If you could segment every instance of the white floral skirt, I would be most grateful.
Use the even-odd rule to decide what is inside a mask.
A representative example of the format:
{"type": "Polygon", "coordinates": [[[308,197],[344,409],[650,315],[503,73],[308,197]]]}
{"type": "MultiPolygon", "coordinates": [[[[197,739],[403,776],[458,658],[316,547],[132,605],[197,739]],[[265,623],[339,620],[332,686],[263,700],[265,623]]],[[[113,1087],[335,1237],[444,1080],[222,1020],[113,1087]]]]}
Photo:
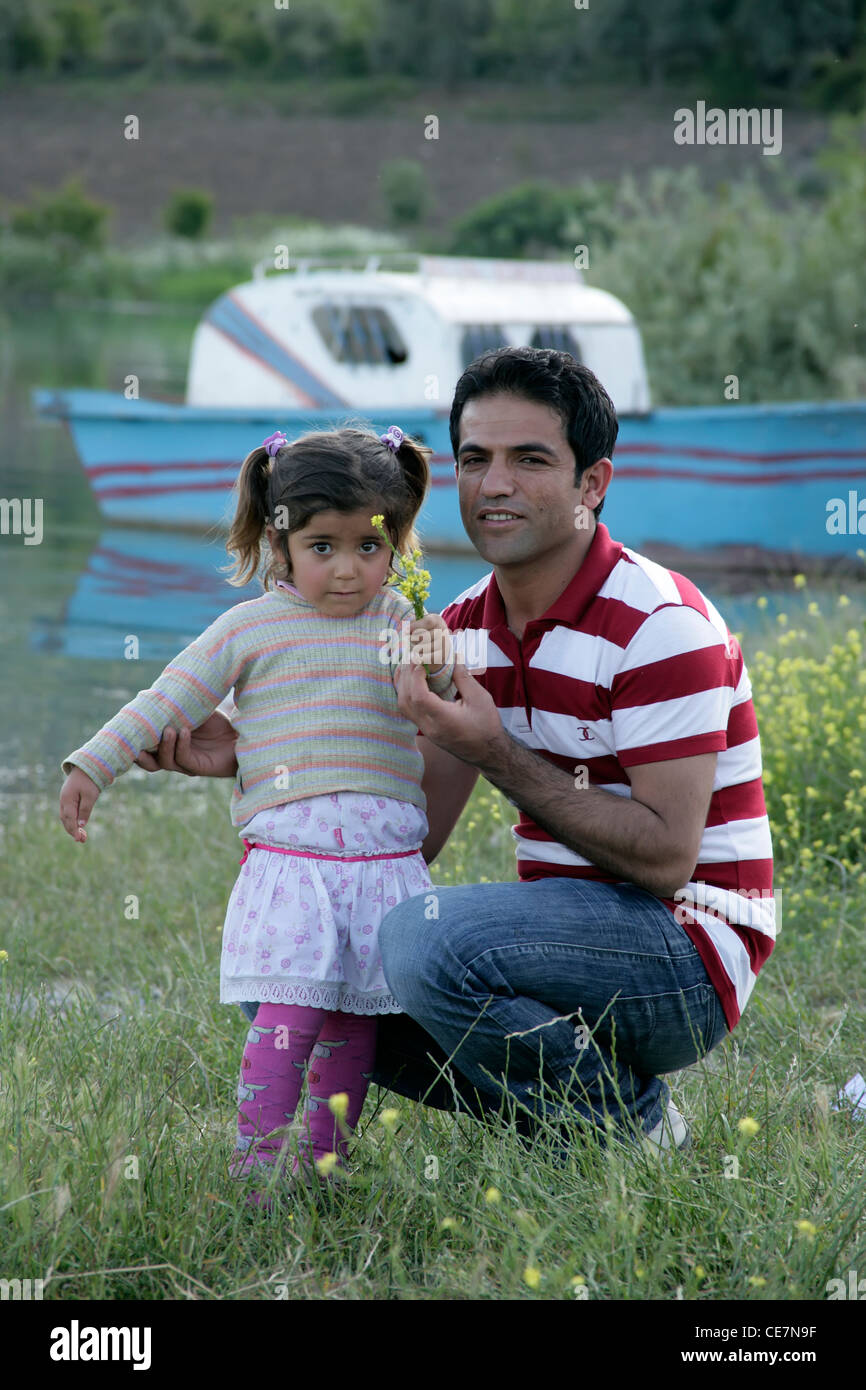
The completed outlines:
{"type": "Polygon", "coordinates": [[[260,1001],[297,1004],[361,1014],[382,1014],[402,1012],[385,982],[378,943],[379,925],[389,910],[402,900],[430,890],[433,884],[419,848],[429,830],[424,812],[412,803],[355,792],[344,792],[298,800],[260,812],[242,828],[241,840],[296,851],[289,855],[258,848],[250,851],[233,888],[226,913],[221,964],[221,1002],[260,1001]]]}

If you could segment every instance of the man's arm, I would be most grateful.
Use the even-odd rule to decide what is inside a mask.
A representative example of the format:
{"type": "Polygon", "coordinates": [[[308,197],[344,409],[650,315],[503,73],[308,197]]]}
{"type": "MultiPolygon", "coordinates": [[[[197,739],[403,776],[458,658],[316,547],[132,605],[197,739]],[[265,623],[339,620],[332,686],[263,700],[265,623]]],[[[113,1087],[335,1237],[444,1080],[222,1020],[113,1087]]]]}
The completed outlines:
{"type": "Polygon", "coordinates": [[[426,796],[429,832],[421,848],[424,859],[429,864],[435,860],[451,834],[469,798],[478,776],[477,768],[457,758],[422,735],[418,740],[418,747],[424,756],[425,768],[421,786],[426,796]]]}
{"type": "Polygon", "coordinates": [[[460,698],[448,705],[429,693],[416,667],[406,667],[399,677],[399,708],[417,724],[425,738],[478,770],[558,840],[605,871],[663,897],[670,897],[689,880],[695,865],[711,796],[717,754],[711,753],[630,768],[631,800],[595,787],[577,788],[573,778],[512,738],[503,727],[496,705],[483,687],[458,664],[454,677],[460,698]]]}
{"type": "Polygon", "coordinates": [[[503,739],[492,746],[480,768],[485,777],[519,804],[545,831],[605,872],[632,882],[658,896],[668,898],[689,881],[696,864],[712,791],[717,753],[630,767],[631,798],[622,797],[597,787],[577,787],[572,776],[520,744],[503,730],[503,739]]]}

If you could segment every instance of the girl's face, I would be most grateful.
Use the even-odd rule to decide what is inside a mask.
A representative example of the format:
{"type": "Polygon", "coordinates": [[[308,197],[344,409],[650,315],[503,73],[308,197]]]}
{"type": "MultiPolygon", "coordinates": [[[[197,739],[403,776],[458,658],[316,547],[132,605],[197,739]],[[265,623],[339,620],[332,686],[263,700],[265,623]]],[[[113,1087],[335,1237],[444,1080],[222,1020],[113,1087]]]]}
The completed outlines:
{"type": "MultiPolygon", "coordinates": [[[[370,524],[370,517],[383,510],[382,503],[346,514],[332,509],[316,513],[303,529],[289,534],[288,545],[291,564],[291,582],[306,600],[330,616],[353,616],[365,608],[383,584],[388,573],[392,552],[370,524]]],[[[268,526],[268,538],[272,545],[280,533],[268,526]]]]}

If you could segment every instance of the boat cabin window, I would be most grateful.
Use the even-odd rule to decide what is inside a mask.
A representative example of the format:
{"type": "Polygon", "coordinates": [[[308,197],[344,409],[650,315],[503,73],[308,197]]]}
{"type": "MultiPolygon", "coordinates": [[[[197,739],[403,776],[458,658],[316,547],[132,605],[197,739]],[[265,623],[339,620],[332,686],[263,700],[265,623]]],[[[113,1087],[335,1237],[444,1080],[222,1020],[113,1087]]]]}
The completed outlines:
{"type": "Polygon", "coordinates": [[[385,310],[375,306],[323,303],[313,310],[311,318],[334,359],[340,363],[372,365],[394,365],[404,363],[408,357],[408,350],[396,326],[385,310]]]}
{"type": "Polygon", "coordinates": [[[569,353],[579,362],[582,361],[578,345],[568,326],[561,324],[555,325],[541,325],[536,328],[528,345],[534,348],[547,348],[569,353]]]}
{"type": "Polygon", "coordinates": [[[462,363],[464,368],[468,367],[480,354],[508,346],[508,341],[499,325],[468,325],[464,330],[461,343],[462,363]]]}

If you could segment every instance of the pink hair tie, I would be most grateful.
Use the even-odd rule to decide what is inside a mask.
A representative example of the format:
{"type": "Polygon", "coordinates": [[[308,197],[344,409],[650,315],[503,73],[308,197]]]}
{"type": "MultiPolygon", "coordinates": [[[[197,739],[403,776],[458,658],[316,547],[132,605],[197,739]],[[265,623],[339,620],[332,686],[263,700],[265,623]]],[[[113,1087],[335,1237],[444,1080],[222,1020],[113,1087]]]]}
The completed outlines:
{"type": "Polygon", "coordinates": [[[264,447],[270,457],[275,457],[280,448],[288,444],[286,436],[281,431],[277,431],[263,441],[261,447],[264,447]]]}
{"type": "Polygon", "coordinates": [[[380,437],[381,442],[394,452],[398,451],[404,439],[404,432],[397,426],[392,424],[380,437]]]}

